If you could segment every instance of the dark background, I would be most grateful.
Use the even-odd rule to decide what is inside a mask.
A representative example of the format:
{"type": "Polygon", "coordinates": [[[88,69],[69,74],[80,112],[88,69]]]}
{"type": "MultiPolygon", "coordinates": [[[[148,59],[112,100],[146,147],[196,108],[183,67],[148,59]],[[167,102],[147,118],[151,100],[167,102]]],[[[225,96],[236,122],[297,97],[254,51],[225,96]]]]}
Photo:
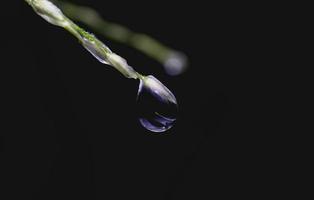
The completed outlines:
{"type": "Polygon", "coordinates": [[[255,28],[260,22],[253,13],[257,11],[256,5],[248,5],[249,11],[242,5],[204,3],[177,1],[93,1],[81,0],[76,2],[96,8],[105,19],[122,24],[135,31],[150,35],[171,47],[185,52],[190,60],[190,68],[183,74],[176,77],[167,76],[160,65],[137,51],[99,36],[113,51],[125,58],[138,71],[146,75],[152,74],[160,80],[176,95],[180,107],[180,112],[176,125],[167,132],[160,134],[150,133],[139,124],[136,116],[135,103],[138,81],[127,79],[111,67],[102,65],[95,59],[67,32],[49,24],[35,14],[24,1],[6,1],[1,9],[2,20],[1,31],[2,45],[1,62],[2,90],[4,125],[0,135],[1,143],[1,179],[5,186],[1,188],[2,199],[96,199],[147,199],[151,200],[202,199],[219,199],[227,196],[238,197],[258,197],[273,189],[267,182],[267,171],[268,165],[262,162],[263,158],[260,141],[271,136],[264,133],[259,114],[265,105],[255,101],[263,101],[253,94],[261,89],[254,84],[263,71],[261,59],[255,57],[259,52],[254,47],[263,42],[262,31],[255,28]]]}

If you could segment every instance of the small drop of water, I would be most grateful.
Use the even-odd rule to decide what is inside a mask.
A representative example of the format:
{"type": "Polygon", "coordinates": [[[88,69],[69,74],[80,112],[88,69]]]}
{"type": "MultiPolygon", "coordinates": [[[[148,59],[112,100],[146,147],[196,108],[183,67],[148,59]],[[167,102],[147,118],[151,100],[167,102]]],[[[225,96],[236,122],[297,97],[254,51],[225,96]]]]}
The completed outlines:
{"type": "Polygon", "coordinates": [[[163,132],[171,128],[174,124],[176,120],[178,112],[178,107],[176,99],[172,92],[157,79],[150,75],[140,80],[140,83],[137,98],[137,109],[139,117],[139,120],[142,126],[149,130],[153,132],[163,132]]]}
{"type": "Polygon", "coordinates": [[[182,53],[178,52],[171,52],[168,56],[164,63],[165,70],[168,75],[175,76],[182,74],[186,69],[188,65],[188,61],[187,56],[182,53]]]}
{"type": "Polygon", "coordinates": [[[109,61],[108,63],[107,59],[101,50],[104,49],[107,51],[110,51],[110,49],[106,46],[102,44],[101,48],[100,46],[99,48],[94,41],[91,41],[85,38],[83,38],[83,40],[82,44],[85,48],[87,50],[100,62],[104,64],[109,64],[109,61]]]}

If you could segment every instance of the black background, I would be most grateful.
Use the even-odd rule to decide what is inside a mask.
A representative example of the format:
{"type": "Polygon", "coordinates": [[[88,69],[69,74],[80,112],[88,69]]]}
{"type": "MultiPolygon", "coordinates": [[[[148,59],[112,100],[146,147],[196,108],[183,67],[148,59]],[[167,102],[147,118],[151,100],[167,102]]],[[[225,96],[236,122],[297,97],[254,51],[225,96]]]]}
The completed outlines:
{"type": "Polygon", "coordinates": [[[113,51],[125,58],[138,71],[146,75],[152,74],[164,83],[176,95],[180,108],[180,114],[176,124],[170,131],[162,134],[151,133],[141,127],[136,117],[135,103],[138,81],[127,79],[111,67],[102,65],[95,59],[67,32],[47,23],[33,12],[31,8],[23,1],[6,1],[1,9],[3,14],[1,29],[2,47],[1,60],[1,72],[3,83],[3,105],[4,125],[1,134],[1,179],[5,186],[1,188],[2,199],[104,199],[140,199],[159,200],[182,199],[219,199],[227,196],[238,197],[258,197],[273,188],[262,181],[267,180],[267,164],[262,162],[263,157],[259,149],[260,141],[271,137],[262,133],[263,129],[258,116],[264,105],[256,103],[257,97],[253,94],[261,89],[254,84],[262,72],[262,61],[254,56],[260,53],[253,48],[264,41],[260,30],[255,28],[260,22],[253,13],[259,9],[254,5],[236,5],[224,3],[219,4],[177,1],[148,1],[144,2],[126,1],[93,1],[81,0],[76,2],[96,8],[105,19],[122,24],[135,31],[148,34],[168,45],[186,53],[190,60],[190,68],[183,74],[176,77],[168,77],[159,64],[135,50],[99,36],[113,51]]]}

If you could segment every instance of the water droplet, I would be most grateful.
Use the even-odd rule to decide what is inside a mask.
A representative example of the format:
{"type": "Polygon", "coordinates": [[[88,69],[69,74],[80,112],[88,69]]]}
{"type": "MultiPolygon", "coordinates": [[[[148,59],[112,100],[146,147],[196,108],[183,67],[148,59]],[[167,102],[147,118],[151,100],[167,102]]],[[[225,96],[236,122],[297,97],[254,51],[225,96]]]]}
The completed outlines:
{"type": "Polygon", "coordinates": [[[139,120],[142,126],[149,130],[153,132],[163,132],[171,128],[174,124],[176,120],[178,112],[178,107],[176,99],[172,92],[157,79],[151,75],[139,80],[140,82],[137,99],[137,109],[139,117],[139,120]]]}
{"type": "Polygon", "coordinates": [[[165,70],[168,75],[175,76],[182,74],[186,69],[188,65],[188,61],[187,57],[183,53],[177,52],[171,52],[168,56],[164,63],[165,70]]]}
{"type": "Polygon", "coordinates": [[[96,42],[94,41],[90,41],[89,39],[83,38],[82,44],[85,48],[86,49],[100,62],[104,64],[109,64],[109,62],[107,60],[106,55],[101,51],[103,50],[111,52],[109,48],[103,44],[100,45],[102,46],[97,46],[96,42]]]}

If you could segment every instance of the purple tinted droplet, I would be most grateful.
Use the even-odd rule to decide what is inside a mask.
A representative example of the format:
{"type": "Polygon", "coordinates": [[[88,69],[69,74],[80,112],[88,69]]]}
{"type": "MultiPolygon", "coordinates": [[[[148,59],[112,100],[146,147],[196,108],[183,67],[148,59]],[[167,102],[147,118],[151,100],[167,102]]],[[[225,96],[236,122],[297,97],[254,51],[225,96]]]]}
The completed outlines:
{"type": "Polygon", "coordinates": [[[166,60],[164,62],[164,67],[167,74],[172,76],[176,76],[181,74],[186,71],[188,65],[188,61],[187,56],[179,52],[170,52],[166,60]]]}
{"type": "Polygon", "coordinates": [[[137,99],[137,108],[139,120],[142,126],[148,130],[155,132],[163,132],[171,128],[174,124],[176,120],[178,112],[178,107],[176,99],[169,89],[153,76],[148,76],[141,80],[140,82],[138,94],[137,99]]]}

